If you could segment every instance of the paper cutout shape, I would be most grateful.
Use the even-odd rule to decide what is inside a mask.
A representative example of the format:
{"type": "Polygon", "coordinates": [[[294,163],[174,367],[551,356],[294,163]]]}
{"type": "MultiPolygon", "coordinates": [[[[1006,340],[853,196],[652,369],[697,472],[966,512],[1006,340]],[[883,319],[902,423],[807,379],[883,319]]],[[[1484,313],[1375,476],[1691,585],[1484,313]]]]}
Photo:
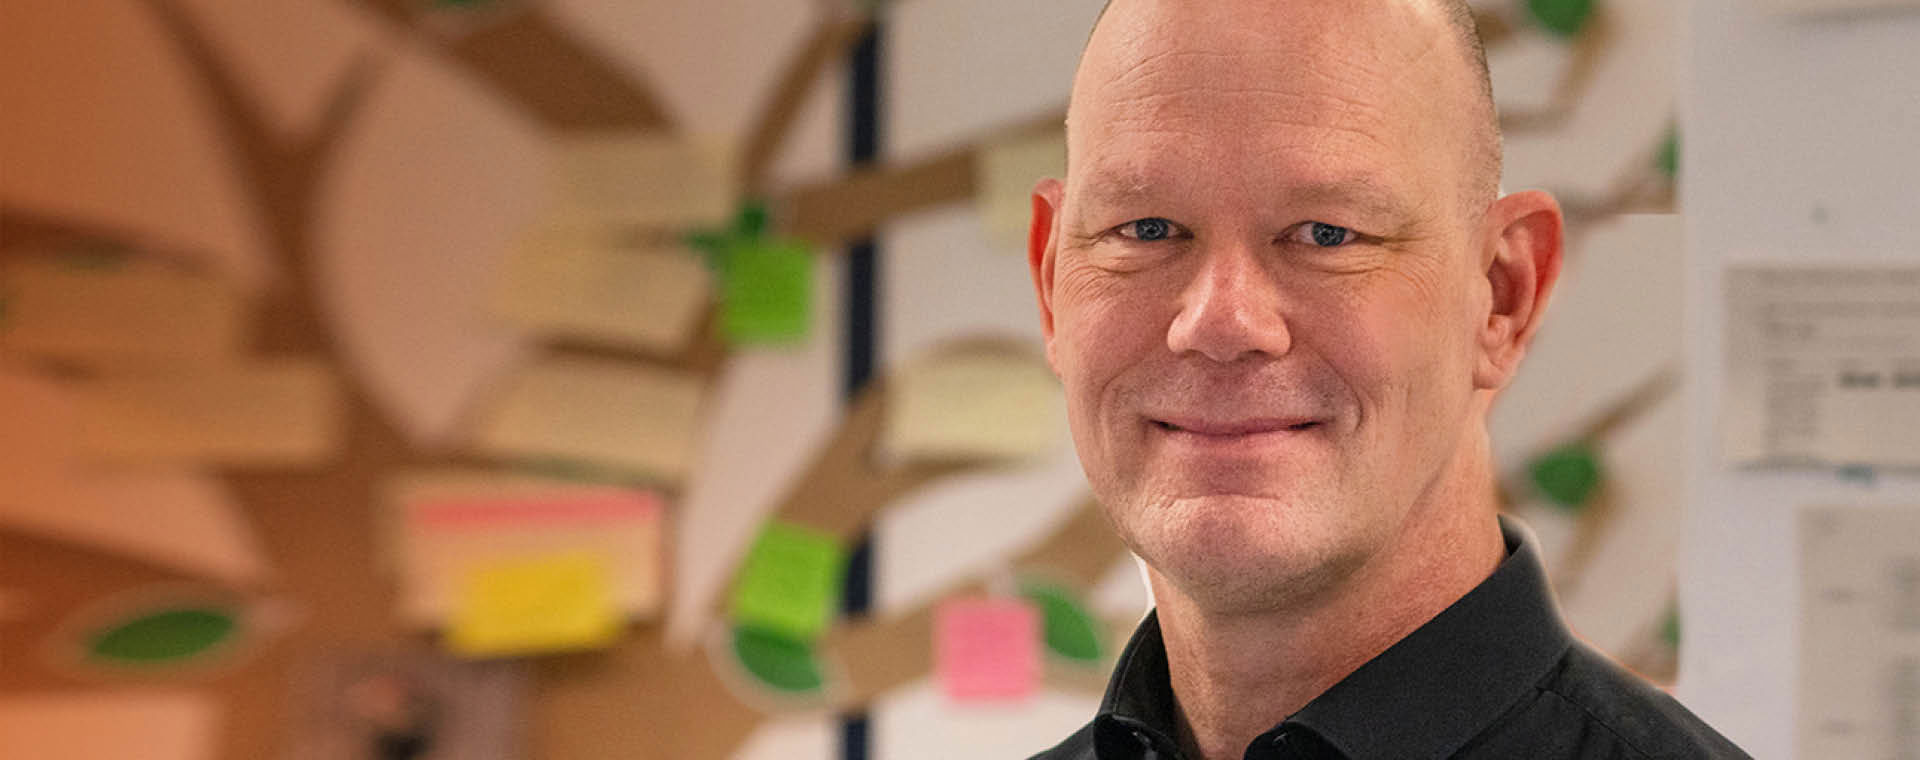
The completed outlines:
{"type": "Polygon", "coordinates": [[[1527,8],[1532,19],[1541,26],[1561,37],[1569,38],[1578,34],[1592,15],[1594,8],[1594,0],[1527,0],[1527,8]]]}
{"type": "Polygon", "coordinates": [[[935,612],[935,658],[937,671],[947,697],[957,700],[1004,700],[1026,697],[1036,690],[1041,670],[1039,647],[1042,635],[1040,616],[1033,605],[1018,599],[955,599],[942,604],[935,612]]]}
{"type": "Polygon", "coordinates": [[[977,151],[975,157],[978,186],[976,200],[980,217],[989,242],[998,250],[1025,253],[1032,210],[1032,194],[1038,180],[1049,177],[1064,178],[1066,170],[1066,143],[1064,131],[1056,129],[1040,134],[1021,136],[988,144],[977,151]]]}
{"type": "Polygon", "coordinates": [[[826,628],[838,606],[847,552],[834,537],[799,525],[772,522],[762,530],[743,563],[732,595],[732,612],[736,624],[759,628],[803,641],[812,641],[826,628]]]}
{"type": "Polygon", "coordinates": [[[109,665],[149,667],[190,664],[219,649],[239,632],[242,622],[234,610],[214,606],[195,605],[182,607],[145,610],[128,619],[117,621],[91,634],[85,644],[85,657],[91,661],[109,665]]]}
{"type": "Polygon", "coordinates": [[[502,271],[496,307],[501,316],[543,334],[663,354],[679,351],[688,343],[713,292],[710,272],[693,252],[675,245],[638,248],[621,245],[613,234],[567,229],[541,229],[530,234],[511,255],[502,271]]]}
{"type": "Polygon", "coordinates": [[[180,468],[133,468],[124,470],[102,467],[82,459],[78,435],[79,393],[58,381],[31,373],[0,371],[0,460],[0,526],[135,557],[237,587],[263,581],[270,570],[266,556],[240,508],[220,481],[206,473],[180,468]]]}
{"type": "Polygon", "coordinates": [[[574,460],[620,470],[655,482],[674,483],[685,477],[690,464],[703,393],[701,377],[689,372],[621,361],[550,357],[519,370],[506,384],[504,393],[482,422],[473,446],[481,454],[523,461],[574,460]]]}
{"type": "Polygon", "coordinates": [[[555,158],[554,208],[547,221],[563,226],[591,227],[611,225],[662,229],[683,229],[723,222],[732,214],[736,200],[734,157],[726,141],[686,140],[662,133],[637,133],[592,134],[563,138],[555,158]]]}
{"type": "Polygon", "coordinates": [[[1679,167],[1679,134],[1677,129],[1671,131],[1663,142],[1655,158],[1655,167],[1665,176],[1670,179],[1676,178],[1679,167]]]}
{"type": "Polygon", "coordinates": [[[446,639],[449,650],[466,657],[516,656],[599,648],[611,644],[620,634],[621,620],[612,598],[608,569],[602,557],[586,553],[572,553],[506,562],[472,571],[446,639]]]}
{"type": "Polygon", "coordinates": [[[1039,357],[1016,351],[995,349],[937,354],[903,368],[888,385],[887,418],[880,442],[881,457],[887,461],[950,460],[1015,460],[1042,457],[1055,451],[1066,429],[1063,395],[1057,380],[1039,357]]]}
{"type": "Polygon", "coordinates": [[[395,561],[399,577],[401,618],[412,626],[429,627],[445,624],[453,613],[461,582],[480,568],[511,559],[571,552],[596,556],[606,565],[613,602],[625,617],[646,617],[657,614],[663,602],[663,505],[658,495],[645,491],[485,473],[439,473],[414,475],[396,482],[389,494],[394,524],[395,561]]]}
{"type": "Polygon", "coordinates": [[[1559,448],[1537,458],[1528,469],[1535,485],[1555,504],[1563,509],[1577,510],[1600,485],[1602,472],[1597,453],[1585,443],[1574,443],[1559,448]]]}
{"type": "Polygon", "coordinates": [[[72,760],[208,760],[215,756],[221,719],[219,704],[212,696],[178,691],[142,690],[135,691],[85,692],[23,696],[17,695],[0,698],[0,757],[72,760]]]}
{"type": "Polygon", "coordinates": [[[286,358],[239,365],[204,365],[104,376],[78,383],[80,444],[85,455],[106,461],[191,463],[230,466],[295,466],[321,463],[338,447],[342,399],[336,380],[319,360],[286,358]]]}
{"type": "Polygon", "coordinates": [[[0,269],[0,297],[5,299],[4,318],[0,318],[0,352],[47,357],[91,366],[136,367],[212,360],[238,351],[247,305],[237,289],[216,277],[149,266],[77,267],[49,259],[16,261],[0,269]]]}
{"type": "Polygon", "coordinates": [[[767,688],[787,694],[807,694],[821,691],[825,684],[824,671],[811,647],[806,643],[775,632],[751,626],[736,626],[733,630],[732,651],[745,672],[767,688]]]}
{"type": "Polygon", "coordinates": [[[760,240],[756,241],[738,241],[725,247],[720,263],[721,284],[721,329],[729,342],[736,345],[793,343],[807,337],[811,323],[814,258],[808,246],[794,241],[760,240]]]}
{"type": "Polygon", "coordinates": [[[1051,655],[1082,664],[1099,663],[1105,656],[1104,638],[1096,617],[1081,604],[1075,595],[1065,589],[1042,583],[1030,582],[1022,585],[1021,595],[1037,607],[1041,616],[1044,642],[1051,655]]]}

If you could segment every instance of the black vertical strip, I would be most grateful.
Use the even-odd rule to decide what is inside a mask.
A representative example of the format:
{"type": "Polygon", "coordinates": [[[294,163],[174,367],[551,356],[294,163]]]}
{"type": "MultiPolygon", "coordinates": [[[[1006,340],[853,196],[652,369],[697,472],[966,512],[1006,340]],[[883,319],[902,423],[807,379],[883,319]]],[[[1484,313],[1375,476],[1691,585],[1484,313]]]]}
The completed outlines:
{"type": "MultiPolygon", "coordinates": [[[[850,402],[870,381],[875,370],[878,327],[876,308],[880,254],[876,241],[871,237],[851,242],[846,254],[845,311],[845,352],[843,370],[843,395],[850,402]]],[[[880,103],[880,24],[872,24],[851,53],[847,143],[849,164],[857,167],[873,162],[879,157],[881,116],[880,103]]],[[[842,609],[849,616],[864,616],[871,608],[873,583],[872,572],[873,541],[870,532],[862,537],[852,552],[845,577],[842,609]]],[[[842,753],[845,760],[867,760],[870,754],[870,717],[862,712],[843,716],[842,753]]]]}

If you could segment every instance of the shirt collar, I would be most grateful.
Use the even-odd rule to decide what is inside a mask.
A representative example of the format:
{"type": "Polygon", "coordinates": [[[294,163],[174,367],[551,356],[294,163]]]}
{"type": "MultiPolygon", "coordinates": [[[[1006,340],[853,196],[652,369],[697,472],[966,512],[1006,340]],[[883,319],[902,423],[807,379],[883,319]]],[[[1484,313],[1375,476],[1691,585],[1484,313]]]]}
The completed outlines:
{"type": "MultiPolygon", "coordinates": [[[[1448,756],[1491,723],[1550,670],[1573,641],[1555,606],[1535,542],[1523,526],[1503,516],[1499,520],[1508,555],[1489,577],[1441,613],[1343,679],[1274,729],[1295,725],[1309,730],[1350,757],[1438,758],[1448,756]]],[[[1100,757],[1136,757],[1148,746],[1161,755],[1174,756],[1177,720],[1157,613],[1148,614],[1121,655],[1095,723],[1100,757]]]]}

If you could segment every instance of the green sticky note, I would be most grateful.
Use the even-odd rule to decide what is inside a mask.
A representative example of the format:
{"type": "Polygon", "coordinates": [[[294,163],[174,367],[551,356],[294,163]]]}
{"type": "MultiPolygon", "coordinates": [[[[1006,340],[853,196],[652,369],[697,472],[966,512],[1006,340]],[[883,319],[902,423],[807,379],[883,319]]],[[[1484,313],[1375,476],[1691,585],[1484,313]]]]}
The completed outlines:
{"type": "Polygon", "coordinates": [[[1549,31],[1563,38],[1570,38],[1579,33],[1591,16],[1594,9],[1594,0],[1528,0],[1527,7],[1534,20],[1549,31]]]}
{"type": "Polygon", "coordinates": [[[731,344],[790,343],[804,338],[808,332],[811,312],[813,257],[806,245],[791,241],[759,240],[736,240],[726,247],[719,263],[721,279],[721,330],[731,344]]]}
{"type": "Polygon", "coordinates": [[[1040,583],[1029,583],[1022,586],[1021,595],[1034,604],[1040,610],[1044,643],[1052,654],[1075,662],[1096,663],[1102,659],[1104,650],[1100,628],[1096,618],[1084,607],[1072,593],[1059,587],[1040,583]]]}
{"type": "Polygon", "coordinates": [[[168,665],[188,662],[211,652],[238,632],[239,622],[231,611],[215,607],[183,607],[146,612],[96,631],[87,642],[87,654],[91,659],[132,665],[168,665]]]}
{"type": "Polygon", "coordinates": [[[750,550],[741,570],[732,595],[732,612],[736,624],[755,627],[803,641],[811,641],[826,629],[838,605],[847,553],[834,537],[797,525],[775,522],[765,527],[750,550]]]}
{"type": "Polygon", "coordinates": [[[789,638],[781,634],[751,626],[736,626],[733,632],[733,652],[745,671],[763,685],[777,691],[789,693],[808,693],[822,690],[825,682],[823,671],[808,643],[789,638]]]}
{"type": "Polygon", "coordinates": [[[1669,178],[1677,177],[1679,161],[1679,137],[1677,129],[1669,133],[1656,156],[1655,165],[1659,170],[1669,178]]]}
{"type": "Polygon", "coordinates": [[[1529,468],[1535,485],[1556,505],[1571,510],[1578,510],[1598,487],[1602,475],[1597,453],[1584,443],[1573,443],[1554,450],[1535,460],[1529,468]]]}

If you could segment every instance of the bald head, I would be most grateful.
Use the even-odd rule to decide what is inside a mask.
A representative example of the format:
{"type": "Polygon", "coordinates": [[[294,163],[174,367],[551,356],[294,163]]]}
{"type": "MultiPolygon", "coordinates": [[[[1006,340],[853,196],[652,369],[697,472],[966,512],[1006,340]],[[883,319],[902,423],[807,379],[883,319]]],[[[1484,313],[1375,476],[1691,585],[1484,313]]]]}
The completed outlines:
{"type": "MultiPolygon", "coordinates": [[[[1497,197],[1502,169],[1501,135],[1485,51],[1473,12],[1467,0],[1407,0],[1412,3],[1426,6],[1432,18],[1442,22],[1450,46],[1457,54],[1458,68],[1456,72],[1469,86],[1472,96],[1462,107],[1466,115],[1456,148],[1464,152],[1469,174],[1464,178],[1467,199],[1475,208],[1497,197]]],[[[1115,6],[1137,4],[1134,0],[1108,0],[1097,16],[1089,37],[1089,45],[1098,36],[1101,25],[1115,6]]],[[[1286,30],[1274,29],[1275,35],[1282,34],[1286,30]]]]}

